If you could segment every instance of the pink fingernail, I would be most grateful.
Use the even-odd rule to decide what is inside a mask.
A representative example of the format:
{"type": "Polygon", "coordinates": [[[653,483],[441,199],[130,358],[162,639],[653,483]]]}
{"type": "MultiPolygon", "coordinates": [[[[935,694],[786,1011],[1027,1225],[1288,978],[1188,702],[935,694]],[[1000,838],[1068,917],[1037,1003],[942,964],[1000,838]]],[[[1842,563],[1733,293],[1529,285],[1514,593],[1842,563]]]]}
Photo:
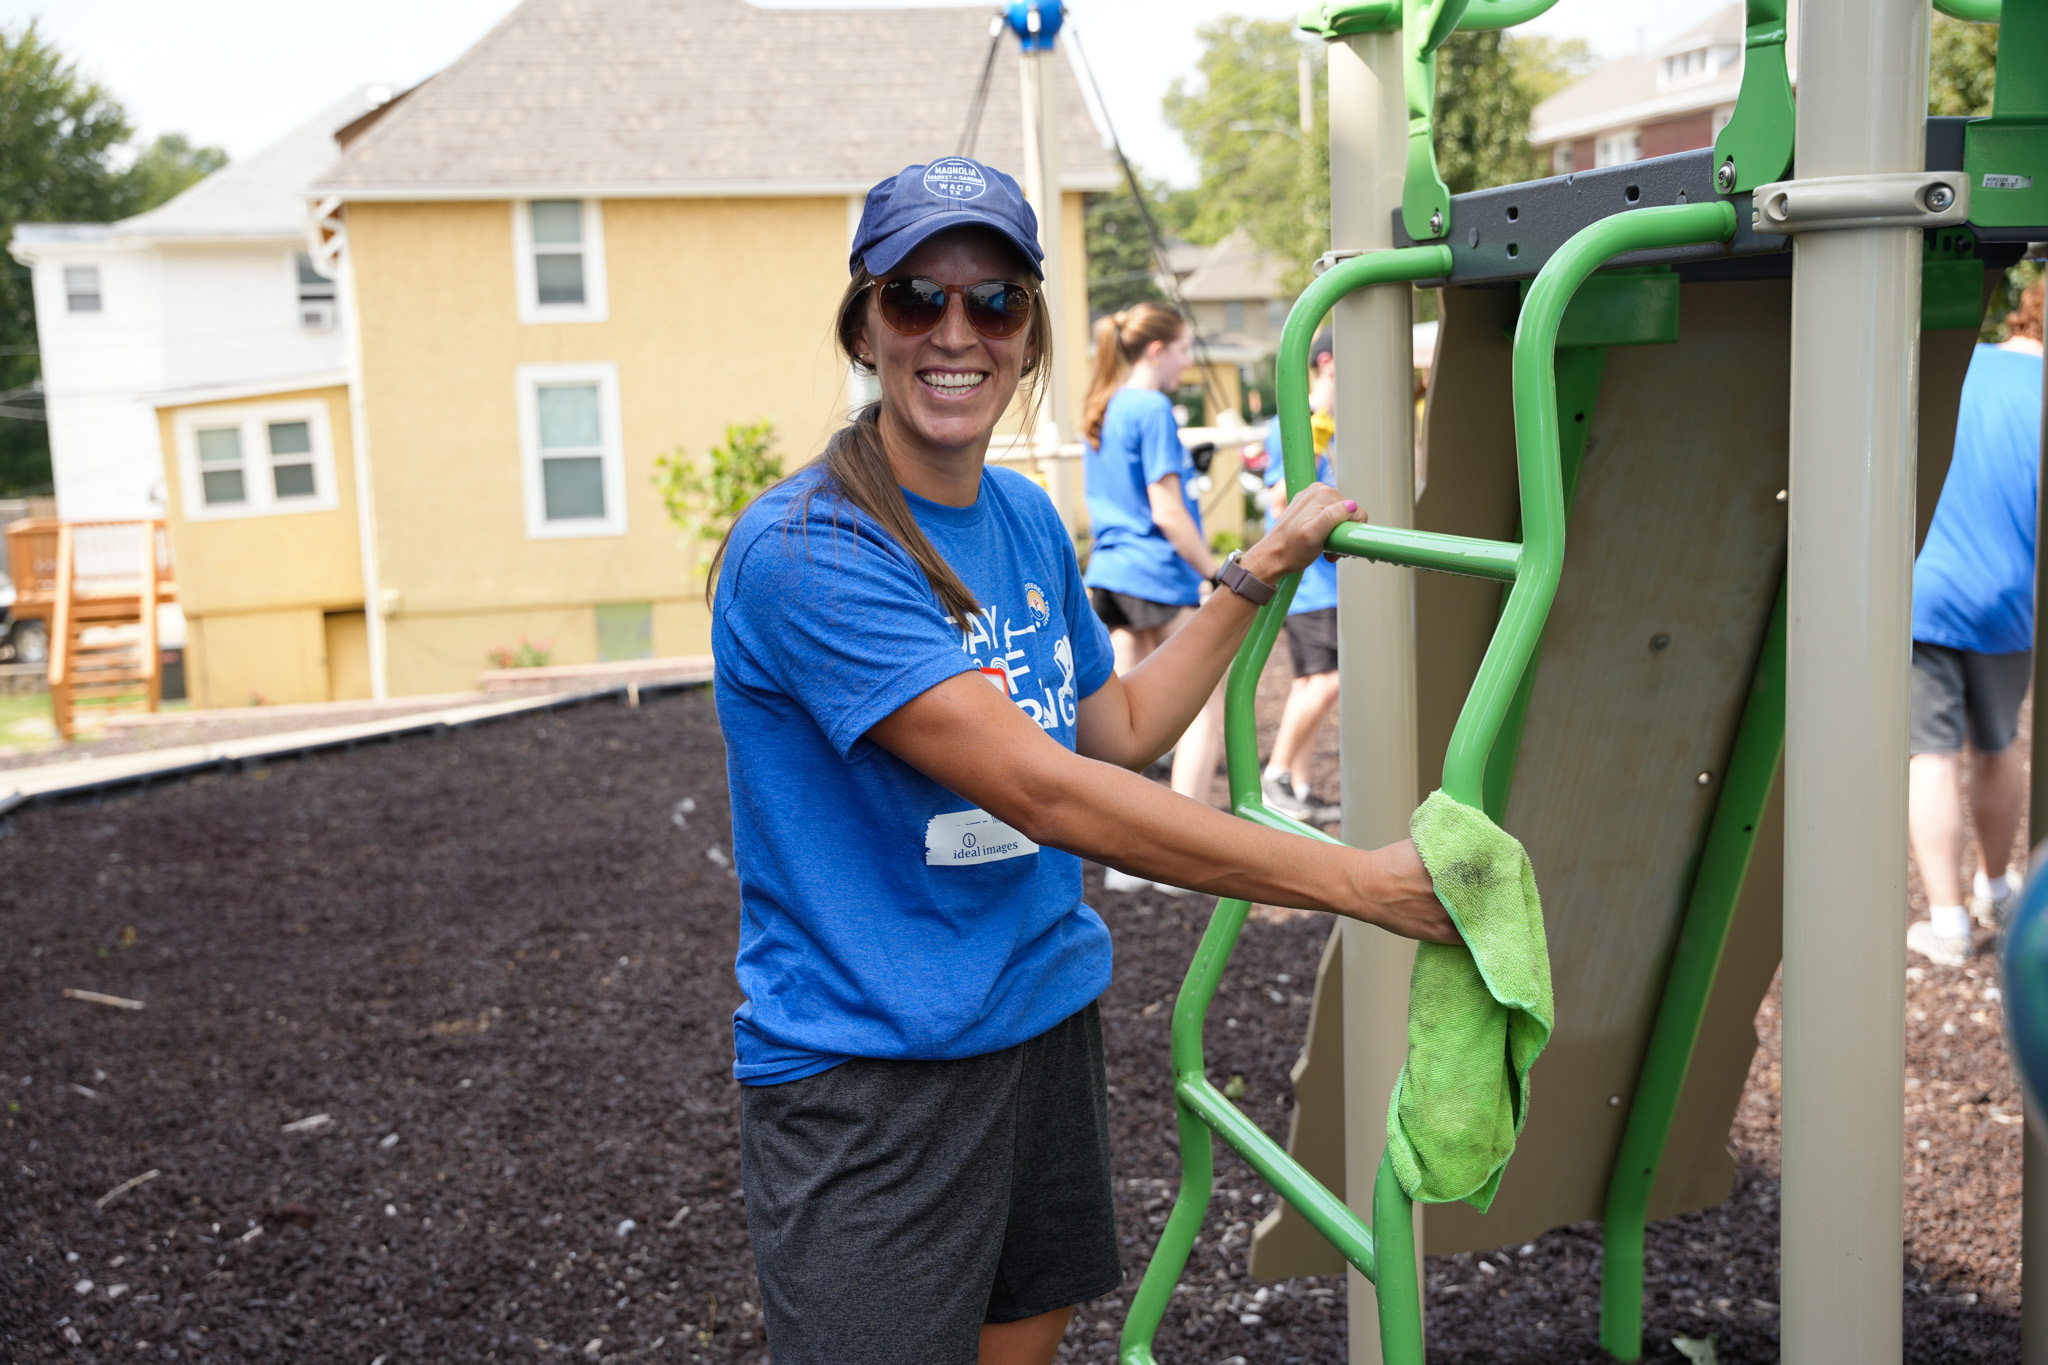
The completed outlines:
{"type": "Polygon", "coordinates": [[[1358,509],[1358,505],[1355,501],[1347,500],[1344,505],[1348,511],[1355,513],[1358,509]]]}

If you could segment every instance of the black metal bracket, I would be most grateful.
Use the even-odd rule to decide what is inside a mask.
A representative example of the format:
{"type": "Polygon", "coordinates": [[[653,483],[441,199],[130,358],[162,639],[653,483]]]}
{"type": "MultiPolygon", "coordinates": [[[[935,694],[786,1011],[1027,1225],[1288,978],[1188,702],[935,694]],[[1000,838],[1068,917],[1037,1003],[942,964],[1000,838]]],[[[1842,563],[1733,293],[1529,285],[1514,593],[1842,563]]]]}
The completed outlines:
{"type": "MultiPolygon", "coordinates": [[[[1640,207],[1716,201],[1712,147],[1460,195],[1453,199],[1452,273],[1445,279],[1418,282],[1421,286],[1504,284],[1533,278],[1570,237],[1595,221],[1640,207]]],[[[1615,259],[1606,269],[1673,264],[1684,279],[1785,277],[1791,270],[1791,239],[1750,230],[1751,200],[1746,192],[1732,197],[1738,216],[1737,232],[1729,242],[1632,253],[1615,259]]],[[[1966,118],[1928,118],[1926,170],[1962,170],[1966,118]]],[[[1978,253],[1989,264],[2010,264],[2021,252],[2018,241],[2048,239],[2048,226],[2026,231],[2001,230],[1994,240],[1977,231],[1978,253]]],[[[1392,215],[1396,247],[1423,245],[1405,234],[1398,210],[1392,215]]]]}

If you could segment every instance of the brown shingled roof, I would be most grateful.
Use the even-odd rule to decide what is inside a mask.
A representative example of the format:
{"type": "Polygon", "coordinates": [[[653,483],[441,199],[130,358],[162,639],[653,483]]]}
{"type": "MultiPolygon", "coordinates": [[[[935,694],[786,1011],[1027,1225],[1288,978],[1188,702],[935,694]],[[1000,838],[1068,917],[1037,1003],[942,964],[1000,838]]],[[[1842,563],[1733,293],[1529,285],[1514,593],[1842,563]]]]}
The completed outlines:
{"type": "MultiPolygon", "coordinates": [[[[887,174],[955,151],[988,49],[992,7],[891,9],[766,9],[738,0],[526,0],[456,62],[356,139],[312,191],[352,198],[449,198],[551,192],[700,195],[860,192],[887,174]]],[[[1120,182],[1065,57],[1052,62],[1061,110],[1061,179],[1066,190],[1113,189],[1120,182]]],[[[1023,179],[1018,44],[1004,36],[974,155],[1023,179]]]]}

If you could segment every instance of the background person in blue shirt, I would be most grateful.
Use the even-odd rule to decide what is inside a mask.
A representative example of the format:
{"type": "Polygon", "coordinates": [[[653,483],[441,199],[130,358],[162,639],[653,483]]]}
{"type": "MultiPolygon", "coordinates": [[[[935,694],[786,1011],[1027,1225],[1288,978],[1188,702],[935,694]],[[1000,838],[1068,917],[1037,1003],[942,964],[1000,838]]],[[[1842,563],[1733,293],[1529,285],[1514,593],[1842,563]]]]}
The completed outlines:
{"type": "MultiPolygon", "coordinates": [[[[1336,565],[1327,558],[1318,558],[1306,570],[1288,612],[1286,634],[1294,674],[1271,754],[1262,776],[1262,792],[1271,808],[1308,823],[1323,824],[1340,818],[1340,809],[1314,799],[1307,773],[1316,735],[1339,699],[1336,565]]],[[[1334,360],[1331,334],[1326,329],[1311,345],[1309,394],[1317,481],[1333,484],[1331,469],[1334,360]]],[[[1264,442],[1267,525],[1271,526],[1287,505],[1284,461],[1276,422],[1269,428],[1264,442]]]]}
{"type": "MultiPolygon", "coordinates": [[[[1455,932],[1411,843],[1370,851],[1286,836],[1180,797],[1136,773],[1183,730],[1220,678],[1255,614],[1238,590],[1219,591],[1143,664],[1121,678],[1086,598],[1072,545],[1047,497],[1019,474],[983,466],[994,427],[1027,378],[1026,415],[1051,357],[1033,215],[1011,178],[976,161],[954,158],[909,168],[869,192],[835,329],[848,362],[876,375],[881,397],[828,439],[823,457],[765,494],[739,518],[714,564],[716,701],[726,741],[742,916],[737,973],[747,999],[733,1019],[746,1209],[776,1365],[1041,1365],[1052,1360],[1074,1304],[1116,1290],[1122,1275],[1111,1190],[1099,995],[1110,979],[1110,936],[1082,899],[1082,857],[1205,892],[1348,914],[1410,936],[1455,942],[1455,932]]],[[[1354,506],[1321,486],[1305,492],[1241,563],[1264,584],[1307,564],[1354,506]]]]}
{"type": "Polygon", "coordinates": [[[2037,281],[2006,320],[2010,339],[2002,345],[1976,347],[1963,387],[1952,461],[1914,574],[1909,817],[1911,841],[1929,902],[1931,919],[1909,925],[1908,948],[1944,965],[1962,965],[1973,953],[1972,916],[1994,928],[2019,895],[2020,872],[2006,865],[2022,818],[2027,786],[2024,757],[2012,742],[2032,673],[2037,489],[2042,412],[2042,284],[2037,281]],[[1969,750],[1971,809],[1979,864],[1967,910],[1963,892],[1964,824],[1960,786],[1965,748],[1969,750]]]}
{"type": "MultiPolygon", "coordinates": [[[[1096,323],[1094,368],[1084,407],[1084,479],[1093,541],[1085,580],[1096,612],[1109,628],[1119,671],[1133,669],[1191,618],[1219,564],[1203,537],[1198,500],[1192,486],[1198,474],[1180,437],[1170,398],[1191,361],[1192,330],[1179,312],[1158,303],[1142,302],[1096,323]]],[[[1222,696],[1220,686],[1174,749],[1172,790],[1206,802],[1222,748],[1222,696]]],[[[1106,885],[1113,890],[1136,889],[1143,881],[1117,874],[1106,885]]]]}

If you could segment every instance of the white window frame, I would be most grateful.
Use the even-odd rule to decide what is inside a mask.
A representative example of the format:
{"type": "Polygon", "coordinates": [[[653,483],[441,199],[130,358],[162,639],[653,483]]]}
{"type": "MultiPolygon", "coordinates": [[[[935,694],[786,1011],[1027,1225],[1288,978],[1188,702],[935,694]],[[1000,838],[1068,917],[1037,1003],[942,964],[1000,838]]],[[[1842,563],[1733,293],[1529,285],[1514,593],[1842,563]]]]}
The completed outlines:
{"type": "Polygon", "coordinates": [[[334,511],[339,504],[327,403],[317,400],[291,401],[179,410],[174,419],[174,438],[179,460],[185,520],[207,521],[334,511]],[[241,431],[245,501],[239,504],[209,505],[205,499],[198,448],[198,431],[236,425],[241,431]],[[312,497],[277,498],[266,429],[271,423],[307,422],[316,489],[312,497]]]}
{"type": "Polygon", "coordinates": [[[1595,168],[1631,164],[1641,160],[1641,126],[1630,126],[1613,130],[1596,138],[1595,147],[1595,168]],[[1625,151],[1628,155],[1615,155],[1625,151]]]}
{"type": "Polygon", "coordinates": [[[538,298],[531,210],[534,199],[516,200],[511,203],[516,292],[519,320],[525,324],[577,323],[602,322],[608,320],[608,297],[601,201],[585,197],[580,200],[583,267],[585,300],[581,304],[541,303],[538,298]]]}
{"type": "Polygon", "coordinates": [[[64,315],[69,318],[104,317],[107,311],[105,305],[105,275],[98,261],[61,263],[58,268],[59,292],[64,302],[64,315]],[[70,276],[73,271],[91,271],[93,282],[91,296],[95,301],[95,306],[89,309],[81,309],[72,306],[73,291],[71,287],[70,276]]]}
{"type": "Polygon", "coordinates": [[[529,364],[516,367],[516,395],[520,441],[520,460],[527,537],[535,540],[622,536],[628,533],[618,366],[611,362],[573,364],[529,364]],[[598,386],[602,470],[605,511],[604,517],[552,521],[547,518],[540,443],[537,391],[545,386],[593,383],[598,386]]]}
{"type": "Polygon", "coordinates": [[[289,284],[291,305],[299,332],[317,335],[332,332],[339,323],[339,297],[338,282],[331,277],[322,276],[332,293],[325,300],[309,299],[305,296],[306,283],[300,279],[298,264],[302,257],[319,273],[310,252],[297,248],[286,253],[286,273],[289,284]]]}

